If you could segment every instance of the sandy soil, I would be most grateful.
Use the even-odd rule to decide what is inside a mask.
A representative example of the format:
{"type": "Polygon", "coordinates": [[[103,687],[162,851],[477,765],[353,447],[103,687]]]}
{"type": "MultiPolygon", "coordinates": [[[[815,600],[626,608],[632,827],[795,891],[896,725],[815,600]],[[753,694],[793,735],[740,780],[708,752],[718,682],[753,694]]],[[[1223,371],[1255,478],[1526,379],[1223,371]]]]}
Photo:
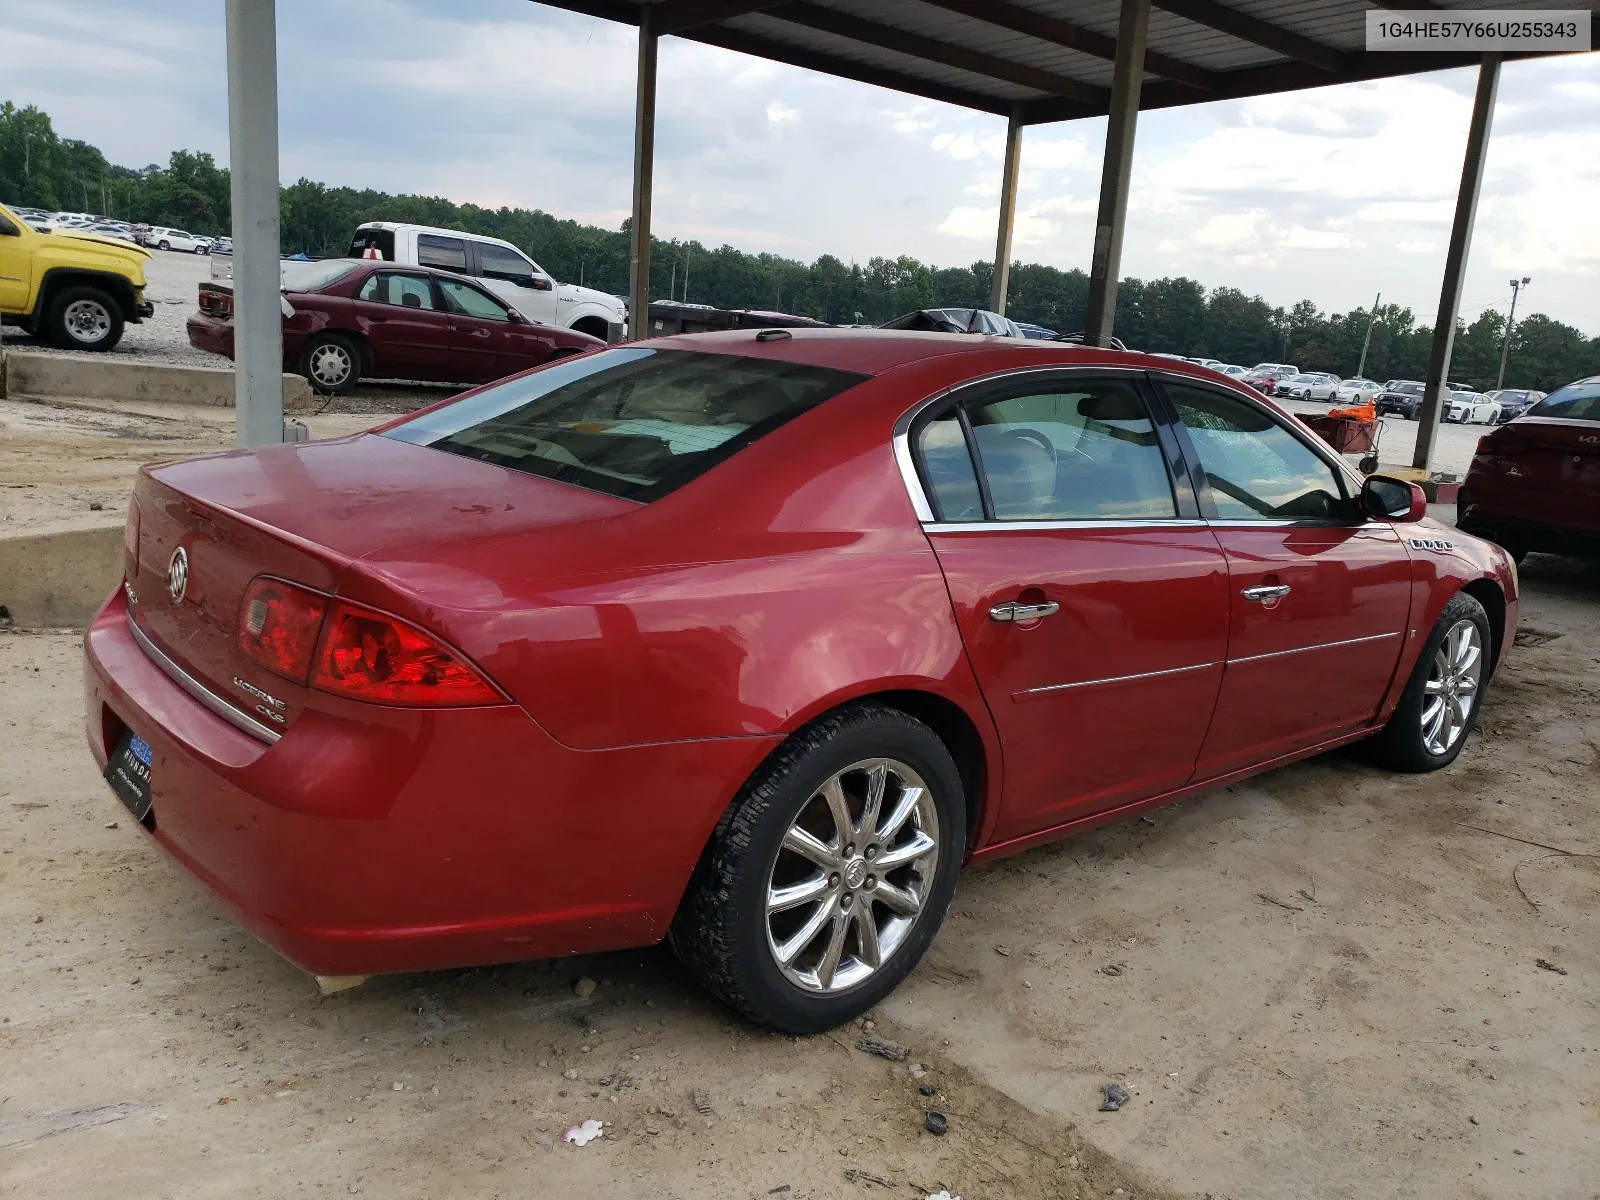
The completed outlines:
{"type": "Polygon", "coordinates": [[[0,1194],[46,1197],[107,1195],[250,1196],[916,1197],[944,1188],[967,1197],[1210,1196],[1278,1200],[1295,1197],[1593,1197],[1600,1174],[1600,844],[1594,706],[1600,683],[1600,569],[1535,556],[1527,562],[1523,641],[1488,696],[1480,732],[1454,767],[1429,777],[1392,777],[1338,754],[967,874],[930,956],[875,1016],[879,1031],[912,1047],[907,1064],[891,1064],[853,1049],[857,1030],[798,1040],[752,1028],[697,992],[660,948],[551,963],[381,979],[333,998],[242,932],[131,822],[97,777],[81,737],[80,650],[72,634],[0,634],[0,1194]],[[588,1117],[612,1123],[585,1148],[559,1143],[563,1127],[588,1117]],[[1116,1080],[1134,1095],[1121,1113],[1097,1113],[1100,1085],[1116,1080]],[[949,1114],[948,1135],[924,1132],[923,1109],[949,1114]],[[584,1000],[572,988],[586,974],[600,986],[584,1000]]]}

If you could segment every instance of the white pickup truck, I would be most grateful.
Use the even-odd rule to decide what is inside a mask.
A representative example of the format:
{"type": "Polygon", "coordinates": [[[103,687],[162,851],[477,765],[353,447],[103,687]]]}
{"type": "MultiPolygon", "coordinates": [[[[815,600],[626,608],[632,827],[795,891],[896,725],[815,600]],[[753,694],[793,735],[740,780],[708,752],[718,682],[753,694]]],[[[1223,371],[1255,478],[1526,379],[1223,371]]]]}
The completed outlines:
{"type": "Polygon", "coordinates": [[[509,242],[455,230],[391,222],[369,222],[358,226],[346,257],[372,258],[451,271],[476,279],[534,322],[574,329],[613,343],[622,340],[627,323],[626,304],[617,297],[596,290],[558,282],[509,242]]]}

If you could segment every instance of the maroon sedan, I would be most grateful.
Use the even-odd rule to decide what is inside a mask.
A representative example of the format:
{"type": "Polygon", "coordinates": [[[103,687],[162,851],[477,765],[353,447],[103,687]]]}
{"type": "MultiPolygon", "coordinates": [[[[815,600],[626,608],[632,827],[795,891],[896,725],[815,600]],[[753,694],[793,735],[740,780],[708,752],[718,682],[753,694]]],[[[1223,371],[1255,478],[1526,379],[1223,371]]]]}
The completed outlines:
{"type": "MultiPolygon", "coordinates": [[[[605,346],[604,341],[575,330],[535,323],[473,281],[442,271],[369,260],[335,259],[320,262],[283,262],[283,342],[285,371],[304,375],[320,394],[348,392],[363,377],[474,384],[504,378],[558,358],[605,346]]],[[[199,285],[199,310],[187,322],[189,340],[196,348],[233,358],[232,281],[207,280],[199,285]]]]}
{"type": "Polygon", "coordinates": [[[1519,562],[1528,551],[1600,558],[1600,375],[1569,384],[1534,404],[1526,413],[1481,438],[1458,500],[1458,526],[1503,545],[1519,562]]]}
{"type": "Polygon", "coordinates": [[[942,333],[796,329],[696,334],[618,346],[509,379],[355,437],[242,451],[144,468],[129,511],[125,579],[87,632],[87,725],[92,752],[136,820],[271,946],[319,976],[356,976],[634,947],[666,939],[707,987],[747,1014],[788,1031],[816,1031],[862,1013],[907,975],[936,934],[964,864],[1000,857],[1360,739],[1374,759],[1406,772],[1439,769],[1459,756],[1517,622],[1517,574],[1504,550],[1428,519],[1414,484],[1358,476],[1289,414],[1204,368],[1116,350],[942,333]]]}

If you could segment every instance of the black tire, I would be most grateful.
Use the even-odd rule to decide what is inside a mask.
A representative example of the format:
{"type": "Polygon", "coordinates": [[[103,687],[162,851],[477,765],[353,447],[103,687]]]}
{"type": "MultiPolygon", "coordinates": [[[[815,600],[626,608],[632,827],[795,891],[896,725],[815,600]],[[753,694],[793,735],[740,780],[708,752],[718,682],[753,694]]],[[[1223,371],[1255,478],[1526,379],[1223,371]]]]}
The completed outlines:
{"type": "MultiPolygon", "coordinates": [[[[876,1005],[911,971],[934,938],[956,885],[966,838],[966,803],[958,771],[946,746],[928,727],[896,710],[874,704],[857,704],[829,713],[799,731],[751,777],[719,822],[696,868],[671,929],[670,940],[677,955],[707,990],[754,1020],[792,1034],[811,1034],[845,1023],[876,1005]],[[836,775],[862,760],[887,758],[911,768],[925,784],[938,820],[937,847],[927,855],[933,869],[915,920],[881,964],[857,984],[826,992],[806,988],[784,976],[770,943],[767,891],[789,827],[820,798],[818,791],[836,775]]],[[[868,892],[876,880],[870,875],[859,892],[869,916],[879,912],[868,892]]],[[[837,874],[826,876],[834,901],[818,900],[820,906],[844,902],[837,874]]],[[[840,915],[849,939],[857,938],[850,916],[840,915]]],[[[865,863],[863,846],[850,864],[865,863]]],[[[830,925],[822,925],[814,937],[822,941],[830,925]]]]}
{"type": "Polygon", "coordinates": [[[164,238],[158,244],[159,249],[166,251],[171,251],[170,242],[164,238]]]}
{"type": "Polygon", "coordinates": [[[121,306],[114,298],[102,289],[87,285],[65,287],[51,299],[45,322],[46,339],[59,348],[103,352],[113,349],[119,342],[125,327],[121,306]]]}
{"type": "MultiPolygon", "coordinates": [[[[1424,644],[1401,699],[1385,727],[1364,746],[1370,761],[1408,774],[1435,771],[1449,765],[1459,756],[1477,720],[1491,667],[1492,637],[1487,613],[1480,602],[1466,593],[1459,593],[1448,602],[1424,644]],[[1424,735],[1424,710],[1430,699],[1428,688],[1442,646],[1453,629],[1466,621],[1476,628],[1480,650],[1478,676],[1465,720],[1461,723],[1459,734],[1442,751],[1429,745],[1424,735]]],[[[1450,702],[1441,695],[1442,705],[1450,702]]]]}
{"type": "Polygon", "coordinates": [[[324,333],[312,338],[301,355],[300,370],[317,393],[324,395],[339,395],[350,391],[360,380],[362,369],[362,355],[359,347],[352,339],[337,333],[324,333]],[[343,371],[335,369],[342,365],[343,371]]]}

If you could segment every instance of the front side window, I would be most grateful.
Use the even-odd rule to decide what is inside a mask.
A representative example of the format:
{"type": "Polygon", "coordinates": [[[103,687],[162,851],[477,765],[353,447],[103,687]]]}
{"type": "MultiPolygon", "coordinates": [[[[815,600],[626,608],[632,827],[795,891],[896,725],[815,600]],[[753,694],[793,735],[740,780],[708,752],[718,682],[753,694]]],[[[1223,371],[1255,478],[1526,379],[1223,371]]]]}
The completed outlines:
{"type": "Polygon", "coordinates": [[[1350,509],[1334,469],[1277,420],[1240,398],[1168,381],[1166,387],[1204,472],[1217,518],[1224,521],[1349,519],[1350,509]]]}
{"type": "Polygon", "coordinates": [[[472,286],[456,281],[440,279],[439,284],[448,310],[457,314],[487,320],[504,322],[508,320],[507,312],[504,306],[472,286]]]}
{"type": "Polygon", "coordinates": [[[428,234],[419,234],[417,244],[417,260],[419,265],[460,272],[467,271],[467,247],[464,239],[428,234]]]}
{"type": "Polygon", "coordinates": [[[478,246],[480,261],[480,273],[482,277],[501,281],[524,287],[532,287],[535,271],[534,265],[514,250],[491,243],[479,242],[478,246]]]}
{"type": "Polygon", "coordinates": [[[429,311],[434,310],[432,290],[428,280],[423,277],[382,272],[371,275],[360,291],[358,298],[365,301],[429,311]]]}
{"type": "Polygon", "coordinates": [[[385,436],[634,500],[652,501],[687,483],[799,415],[863,381],[864,375],[821,367],[731,355],[626,347],[577,358],[483,389],[466,398],[429,411],[384,432],[385,436]]]}
{"type": "Polygon", "coordinates": [[[1174,496],[1154,426],[1136,386],[1127,379],[1061,382],[973,406],[968,414],[974,443],[995,520],[1111,520],[1170,519],[1176,516],[1174,496]]]}

